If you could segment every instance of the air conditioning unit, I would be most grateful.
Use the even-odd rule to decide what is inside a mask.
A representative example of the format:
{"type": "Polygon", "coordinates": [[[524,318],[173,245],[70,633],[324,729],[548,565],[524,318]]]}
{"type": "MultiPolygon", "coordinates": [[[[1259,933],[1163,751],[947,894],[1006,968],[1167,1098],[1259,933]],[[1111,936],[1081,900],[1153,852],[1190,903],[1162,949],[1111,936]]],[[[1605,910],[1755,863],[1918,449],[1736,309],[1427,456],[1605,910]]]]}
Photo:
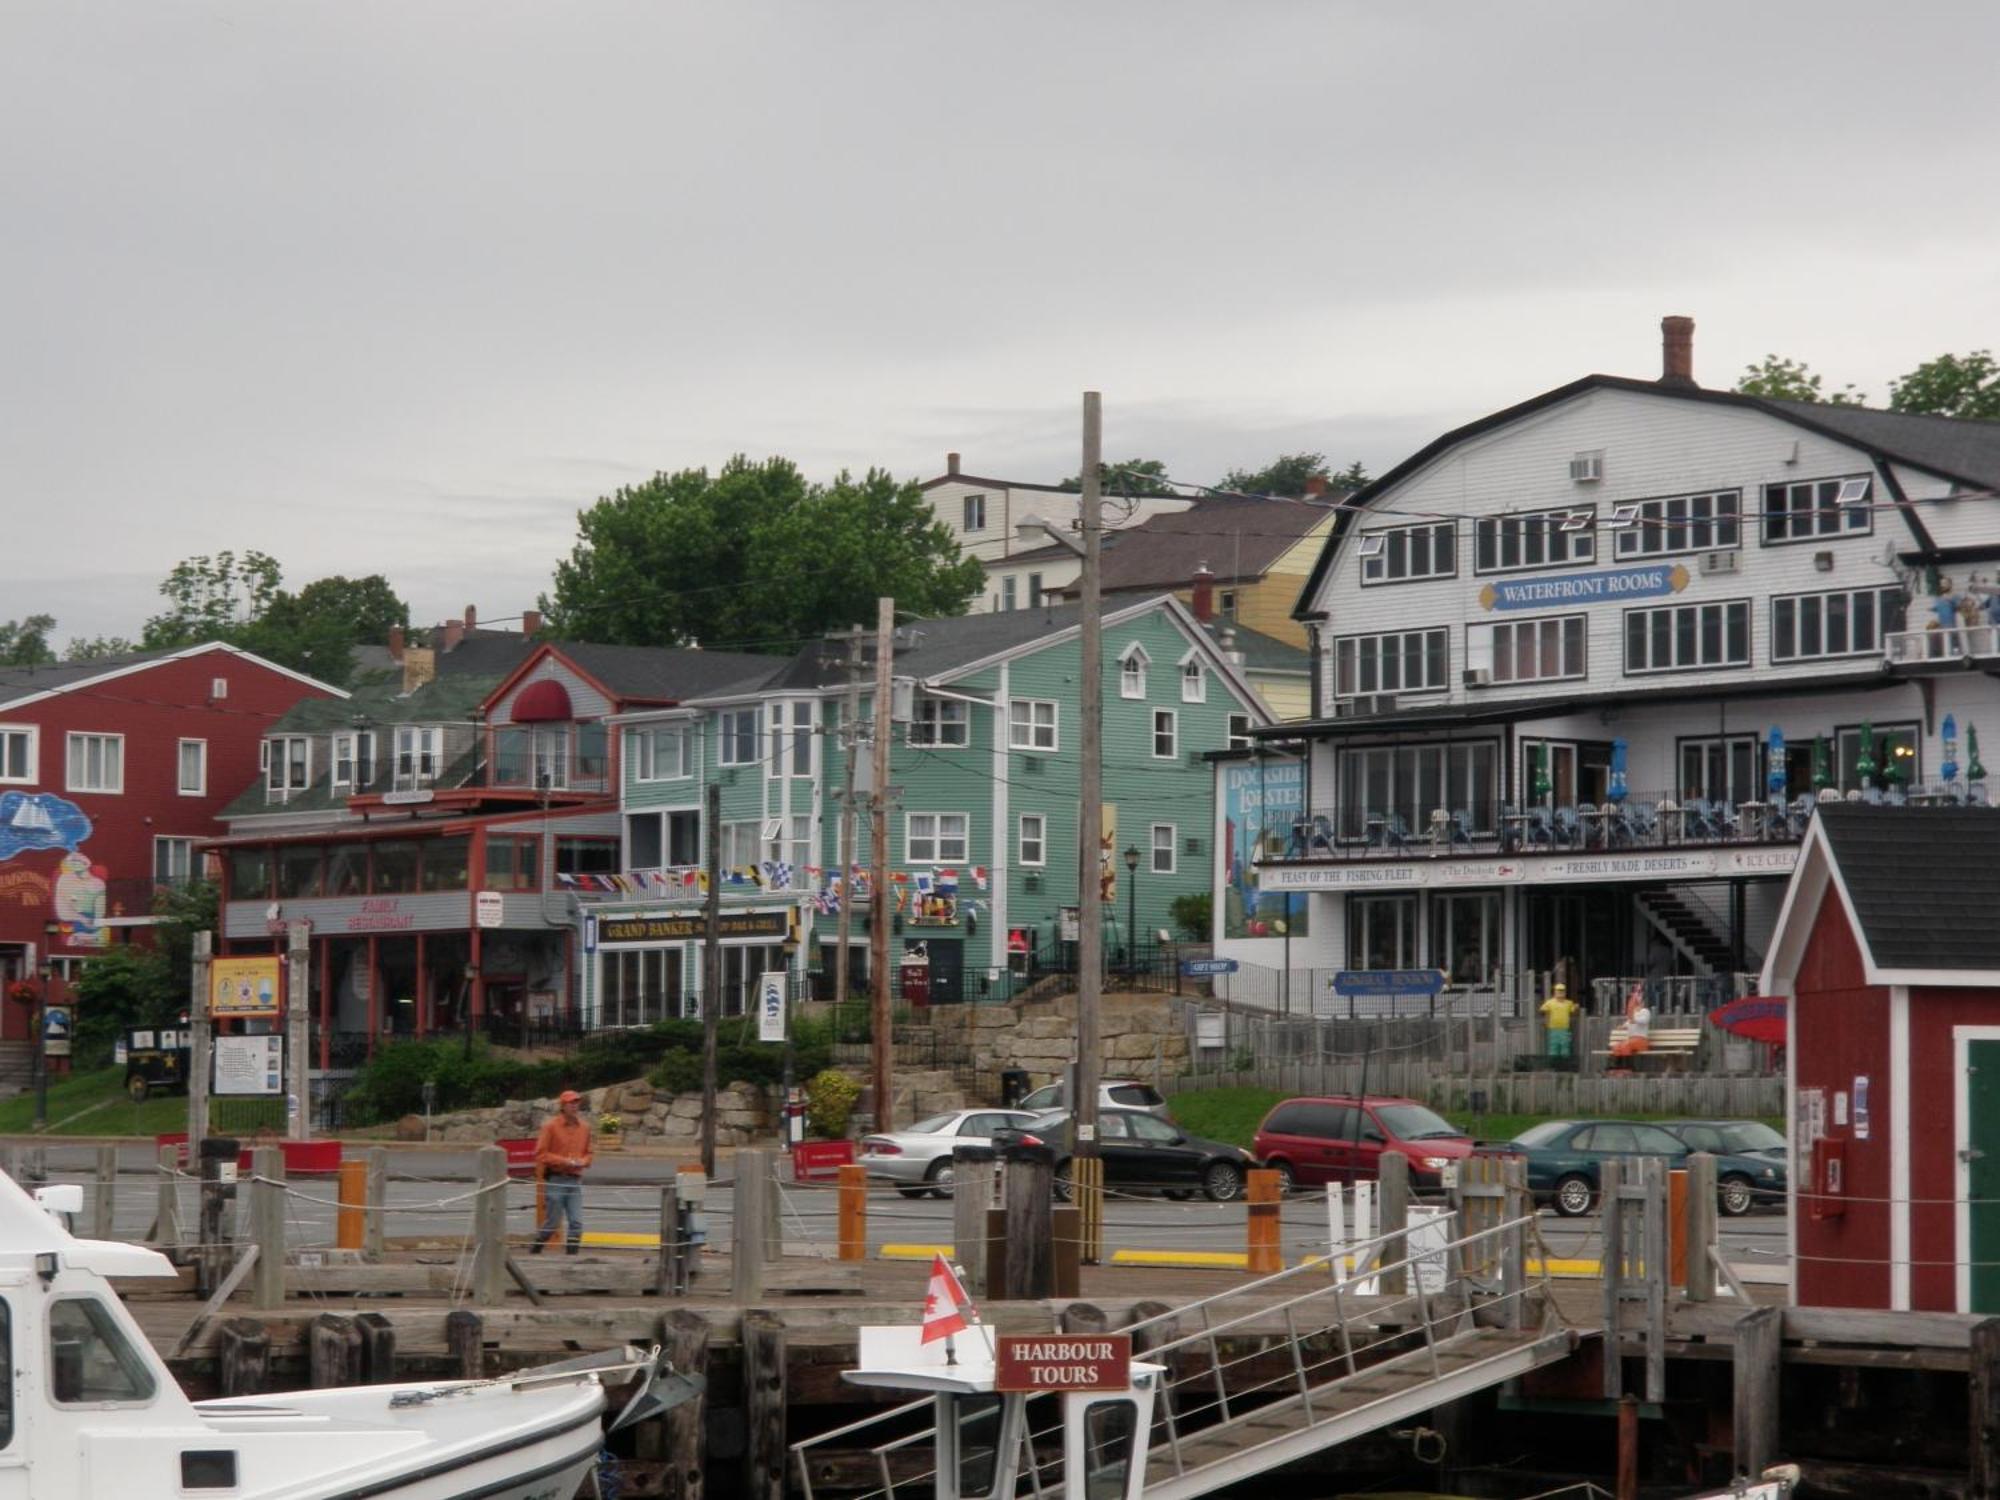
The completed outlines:
{"type": "Polygon", "coordinates": [[[1493,681],[1493,674],[1490,668],[1466,668],[1463,673],[1463,681],[1465,686],[1472,687],[1481,687],[1490,686],[1493,681]]]}
{"type": "Polygon", "coordinates": [[[1203,854],[1203,840],[1197,836],[1189,836],[1184,839],[1183,853],[1191,857],[1197,857],[1203,854]]]}
{"type": "Polygon", "coordinates": [[[1701,571],[1706,574],[1736,574],[1739,570],[1740,553],[1735,551],[1706,552],[1701,558],[1701,571]]]}
{"type": "Polygon", "coordinates": [[[1599,482],[1603,476],[1603,455],[1601,451],[1576,453],[1569,462],[1568,474],[1572,482],[1599,482]]]}
{"type": "Polygon", "coordinates": [[[1187,762],[1190,767],[1198,768],[1206,764],[1206,756],[1207,752],[1199,750],[1190,750],[1187,754],[1187,762]]]}
{"type": "Polygon", "coordinates": [[[1034,755],[1023,756],[1022,765],[1023,774],[1032,775],[1040,775],[1044,773],[1045,765],[1043,757],[1034,755]]]}
{"type": "Polygon", "coordinates": [[[1023,889],[1025,893],[1035,894],[1040,892],[1042,888],[1042,876],[1038,873],[1030,871],[1023,874],[1023,889]]]}

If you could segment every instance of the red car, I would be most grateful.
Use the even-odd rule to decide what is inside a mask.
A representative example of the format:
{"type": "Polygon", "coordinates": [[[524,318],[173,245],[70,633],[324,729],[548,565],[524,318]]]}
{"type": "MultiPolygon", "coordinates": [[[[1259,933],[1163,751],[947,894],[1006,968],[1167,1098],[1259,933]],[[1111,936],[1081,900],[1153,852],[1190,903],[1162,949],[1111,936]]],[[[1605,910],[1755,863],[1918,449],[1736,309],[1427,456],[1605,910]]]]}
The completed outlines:
{"type": "Polygon", "coordinates": [[[1378,1178],[1381,1154],[1394,1151],[1408,1158],[1412,1187],[1437,1188],[1447,1165],[1472,1154],[1473,1140],[1420,1102],[1405,1097],[1300,1097],[1277,1104],[1261,1123],[1253,1142],[1253,1155],[1266,1167],[1279,1171],[1284,1189],[1378,1178]]]}

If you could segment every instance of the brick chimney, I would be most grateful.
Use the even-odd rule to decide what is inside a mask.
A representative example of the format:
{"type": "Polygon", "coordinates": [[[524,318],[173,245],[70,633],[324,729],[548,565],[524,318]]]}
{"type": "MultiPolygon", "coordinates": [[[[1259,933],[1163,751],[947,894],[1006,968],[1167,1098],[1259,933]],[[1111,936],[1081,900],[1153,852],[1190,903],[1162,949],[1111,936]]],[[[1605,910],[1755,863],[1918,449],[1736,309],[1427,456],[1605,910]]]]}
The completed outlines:
{"type": "Polygon", "coordinates": [[[1306,498],[1310,499],[1324,497],[1328,490],[1328,481],[1324,475],[1312,475],[1306,480],[1304,493],[1306,498]]]}
{"type": "Polygon", "coordinates": [[[1192,576],[1192,611],[1197,620],[1204,625],[1210,624],[1214,616],[1213,587],[1214,576],[1207,563],[1199,562],[1192,576]]]}
{"type": "Polygon", "coordinates": [[[956,476],[960,473],[961,455],[957,452],[947,452],[947,476],[956,476]]]}
{"type": "Polygon", "coordinates": [[[1694,320],[1688,316],[1670,315],[1661,320],[1662,344],[1662,372],[1658,383],[1664,386],[1691,389],[1697,386],[1692,371],[1694,320]]]}
{"type": "Polygon", "coordinates": [[[410,645],[402,654],[403,676],[403,691],[406,695],[422,685],[436,679],[436,653],[432,648],[410,645]]]}
{"type": "Polygon", "coordinates": [[[543,622],[541,611],[531,609],[523,610],[521,621],[521,632],[524,638],[533,638],[539,631],[543,622]]]}
{"type": "Polygon", "coordinates": [[[439,648],[447,654],[457,648],[463,642],[466,626],[461,620],[451,620],[443,623],[441,630],[442,640],[439,648]]]}
{"type": "Polygon", "coordinates": [[[403,625],[392,625],[388,631],[387,648],[393,660],[401,662],[404,656],[406,644],[406,631],[403,625]]]}
{"type": "Polygon", "coordinates": [[[476,605],[468,604],[464,611],[464,626],[469,631],[477,628],[477,614],[476,605]]]}

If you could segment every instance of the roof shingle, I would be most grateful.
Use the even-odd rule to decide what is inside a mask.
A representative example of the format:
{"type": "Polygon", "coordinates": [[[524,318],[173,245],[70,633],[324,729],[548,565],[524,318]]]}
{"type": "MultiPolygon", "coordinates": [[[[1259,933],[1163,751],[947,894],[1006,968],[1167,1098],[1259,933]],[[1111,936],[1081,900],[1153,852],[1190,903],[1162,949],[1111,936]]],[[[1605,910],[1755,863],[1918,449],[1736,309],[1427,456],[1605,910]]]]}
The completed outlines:
{"type": "Polygon", "coordinates": [[[1976,807],[1901,808],[1839,803],[1820,807],[1817,815],[1834,862],[1861,926],[1864,945],[1880,969],[2000,970],[2000,817],[2000,808],[1976,807]]]}

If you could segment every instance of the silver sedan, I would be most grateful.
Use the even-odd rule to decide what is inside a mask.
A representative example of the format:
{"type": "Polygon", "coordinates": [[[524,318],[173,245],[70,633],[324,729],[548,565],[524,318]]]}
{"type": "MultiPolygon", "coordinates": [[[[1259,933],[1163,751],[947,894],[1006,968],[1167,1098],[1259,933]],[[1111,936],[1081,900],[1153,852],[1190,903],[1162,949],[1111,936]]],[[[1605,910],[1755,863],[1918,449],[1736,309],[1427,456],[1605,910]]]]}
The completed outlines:
{"type": "Polygon", "coordinates": [[[1028,1111],[993,1109],[966,1109],[941,1114],[916,1122],[903,1131],[867,1135],[861,1142],[859,1162],[871,1176],[893,1182],[904,1197],[949,1197],[953,1178],[952,1152],[959,1145],[987,1146],[994,1130],[1023,1123],[1034,1116],[1028,1111]]]}

